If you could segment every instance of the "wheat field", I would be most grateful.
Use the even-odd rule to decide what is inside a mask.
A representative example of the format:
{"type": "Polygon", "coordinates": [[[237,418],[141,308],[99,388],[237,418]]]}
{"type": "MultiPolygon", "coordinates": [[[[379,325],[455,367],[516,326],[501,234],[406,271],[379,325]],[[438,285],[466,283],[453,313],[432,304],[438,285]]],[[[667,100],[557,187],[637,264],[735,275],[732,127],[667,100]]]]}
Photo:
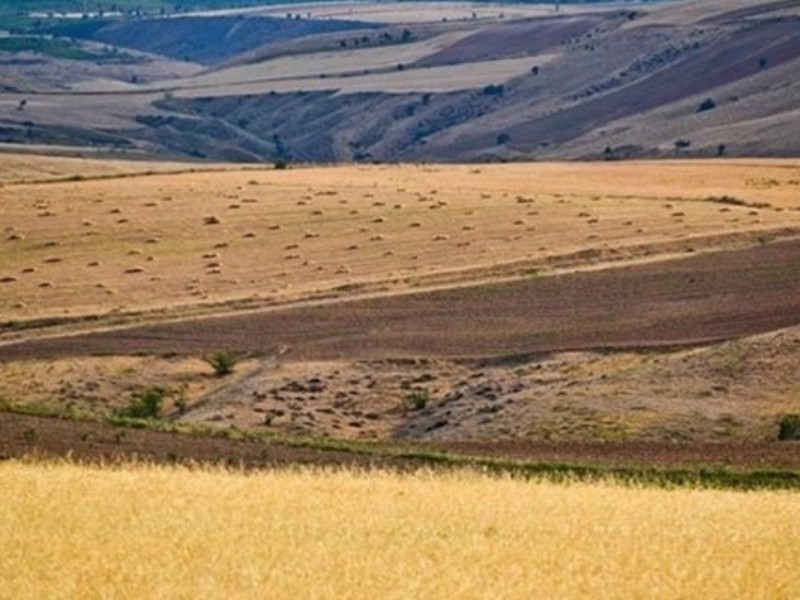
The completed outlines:
{"type": "Polygon", "coordinates": [[[645,489],[611,484],[559,484],[487,477],[473,473],[403,474],[300,470],[246,474],[216,470],[133,466],[105,468],[63,464],[8,462],[0,465],[0,598],[751,598],[796,598],[795,570],[800,561],[800,502],[794,493],[645,489]]]}

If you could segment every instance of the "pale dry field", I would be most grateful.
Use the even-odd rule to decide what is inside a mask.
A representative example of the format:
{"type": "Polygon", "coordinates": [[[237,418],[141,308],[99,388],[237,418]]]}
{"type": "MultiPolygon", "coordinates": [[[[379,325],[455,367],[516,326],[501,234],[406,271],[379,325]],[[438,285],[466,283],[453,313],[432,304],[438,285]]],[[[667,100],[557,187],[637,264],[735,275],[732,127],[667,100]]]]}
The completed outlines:
{"type": "Polygon", "coordinates": [[[190,171],[197,165],[131,163],[2,155],[4,185],[0,189],[0,321],[22,321],[40,317],[102,316],[162,309],[181,310],[238,301],[260,306],[307,299],[363,293],[393,293],[424,287],[546,274],[554,268],[575,269],[634,260],[650,260],[699,251],[761,242],[796,233],[800,225],[800,162],[793,160],[580,164],[522,164],[471,166],[351,166],[300,168],[282,171],[247,168],[159,175],[151,170],[190,171]],[[78,171],[83,180],[43,183],[9,182],[69,177],[78,171]],[[714,201],[721,196],[734,197],[742,206],[714,201]],[[115,178],[109,176],[134,172],[142,176],[115,178]]]}
{"type": "Polygon", "coordinates": [[[79,126],[115,129],[124,129],[136,126],[136,117],[160,112],[151,107],[151,103],[161,98],[159,93],[141,94],[124,93],[114,94],[76,94],[67,92],[42,94],[8,93],[0,94],[0,118],[17,121],[19,116],[16,108],[22,100],[28,100],[25,110],[26,118],[43,125],[61,125],[68,123],[73,126],[79,126]]]}
{"type": "MultiPolygon", "coordinates": [[[[552,6],[538,4],[529,6],[519,5],[502,5],[487,3],[445,2],[416,2],[412,4],[393,2],[370,3],[358,2],[316,2],[308,4],[300,3],[276,6],[212,11],[200,11],[192,14],[196,16],[217,16],[225,14],[256,14],[283,17],[288,13],[299,14],[316,19],[333,19],[400,24],[407,23],[416,23],[439,22],[443,20],[473,20],[473,12],[476,19],[506,19],[553,15],[554,11],[552,6]]],[[[585,12],[593,9],[584,7],[561,6],[562,14],[585,12]]]]}
{"type": "MultiPolygon", "coordinates": [[[[484,61],[436,67],[406,68],[375,73],[359,74],[348,75],[314,76],[295,78],[294,74],[284,79],[277,78],[251,79],[257,71],[250,75],[235,74],[231,76],[225,71],[220,71],[219,76],[211,74],[196,82],[192,80],[181,80],[175,83],[171,94],[178,98],[207,98],[259,94],[274,92],[279,93],[325,91],[335,91],[339,94],[351,94],[368,92],[397,94],[435,92],[440,93],[471,89],[500,84],[529,72],[532,66],[545,64],[553,59],[556,55],[542,55],[529,57],[484,61]],[[217,84],[217,79],[231,79],[230,83],[217,84]]],[[[339,63],[343,72],[355,73],[352,63],[339,63]]],[[[394,69],[403,60],[393,60],[388,68],[394,69]]],[[[305,54],[298,61],[307,61],[305,54]]]]}
{"type": "MultiPolygon", "coordinates": [[[[474,33],[474,31],[457,31],[443,34],[422,41],[390,46],[358,49],[350,49],[282,57],[270,60],[212,71],[178,81],[155,84],[148,86],[157,90],[163,87],[167,89],[189,89],[197,87],[212,87],[237,85],[268,80],[293,79],[323,75],[330,76],[345,73],[363,72],[365,70],[392,68],[401,63],[411,63],[437,52],[474,33]]],[[[346,33],[342,33],[342,39],[350,40],[346,33]]]]}
{"type": "Polygon", "coordinates": [[[611,484],[563,484],[491,478],[470,473],[397,475],[384,473],[306,471],[251,474],[134,466],[111,468],[7,462],[0,466],[0,564],[3,574],[2,598],[309,598],[795,598],[795,572],[800,556],[800,507],[796,493],[639,489],[611,484]]]}
{"type": "MultiPolygon", "coordinates": [[[[187,172],[197,169],[206,171],[216,169],[235,168],[231,165],[211,165],[207,163],[195,164],[180,162],[145,160],[138,161],[105,159],[89,160],[85,158],[50,156],[27,153],[16,154],[12,153],[0,153],[0,191],[4,185],[26,183],[42,183],[70,179],[78,180],[162,173],[187,172]]],[[[237,164],[236,169],[241,170],[242,166],[237,164]]],[[[5,199],[5,191],[0,198],[5,199]]]]}

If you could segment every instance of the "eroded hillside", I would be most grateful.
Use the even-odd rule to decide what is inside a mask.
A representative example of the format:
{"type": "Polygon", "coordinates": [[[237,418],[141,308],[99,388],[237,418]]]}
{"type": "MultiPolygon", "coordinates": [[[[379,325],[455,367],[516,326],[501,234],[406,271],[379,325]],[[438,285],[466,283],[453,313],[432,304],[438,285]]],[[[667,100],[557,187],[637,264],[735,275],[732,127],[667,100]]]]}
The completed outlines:
{"type": "Polygon", "coordinates": [[[130,152],[237,161],[451,161],[688,156],[787,156],[799,153],[800,4],[792,1],[738,2],[686,2],[640,5],[569,4],[556,12],[552,5],[523,6],[394,4],[379,7],[357,4],[338,7],[272,8],[235,13],[206,13],[176,18],[60,25],[61,31],[82,38],[84,50],[100,43],[118,52],[91,62],[32,53],[0,54],[0,140],[8,143],[76,145],[130,152]]]}

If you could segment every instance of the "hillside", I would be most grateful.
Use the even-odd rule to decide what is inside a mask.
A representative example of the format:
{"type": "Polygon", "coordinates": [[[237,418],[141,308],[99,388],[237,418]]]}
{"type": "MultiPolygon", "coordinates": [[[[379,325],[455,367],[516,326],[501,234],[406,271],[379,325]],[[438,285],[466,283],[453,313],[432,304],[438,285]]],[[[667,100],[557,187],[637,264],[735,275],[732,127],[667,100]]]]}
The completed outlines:
{"type": "Polygon", "coordinates": [[[784,415],[798,414],[800,353],[800,162],[796,159],[736,159],[475,165],[358,165],[277,169],[260,166],[86,159],[0,154],[0,407],[106,419],[142,390],[163,390],[165,419],[189,425],[234,427],[255,432],[376,439],[509,442],[510,453],[545,441],[735,442],[769,443],[784,415]],[[226,349],[242,359],[231,377],[215,377],[203,358],[226,349]]]}
{"type": "Polygon", "coordinates": [[[794,0],[643,3],[638,5],[564,4],[557,13],[552,5],[485,5],[404,3],[280,6],[136,20],[97,20],[52,26],[50,30],[77,36],[79,49],[110,48],[136,60],[121,61],[107,55],[92,62],[33,52],[0,55],[0,118],[0,141],[15,144],[69,144],[117,152],[234,161],[486,161],[535,159],[730,156],[791,156],[800,153],[800,36],[800,3],[794,0]]]}

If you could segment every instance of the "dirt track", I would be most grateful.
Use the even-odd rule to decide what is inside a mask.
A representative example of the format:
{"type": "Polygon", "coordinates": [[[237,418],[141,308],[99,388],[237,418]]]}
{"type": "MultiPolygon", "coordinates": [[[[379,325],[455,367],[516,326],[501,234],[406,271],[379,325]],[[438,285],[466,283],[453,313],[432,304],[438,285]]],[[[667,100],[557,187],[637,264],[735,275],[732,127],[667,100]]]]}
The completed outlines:
{"type": "MultiPolygon", "coordinates": [[[[143,460],[161,463],[184,461],[242,466],[256,468],[298,465],[373,467],[405,469],[424,466],[425,462],[407,455],[395,457],[301,447],[285,444],[235,440],[219,437],[197,436],[137,429],[121,429],[104,423],[86,422],[0,413],[0,460],[29,456],[95,461],[143,460]]],[[[517,442],[443,444],[418,446],[405,444],[396,448],[411,451],[433,448],[467,456],[494,456],[537,462],[678,468],[697,466],[717,466],[733,468],[799,470],[800,466],[800,443],[727,443],[679,444],[660,442],[608,443],[599,442],[563,443],[521,441],[517,442]]]]}
{"type": "Polygon", "coordinates": [[[292,348],[286,359],[376,358],[411,356],[484,356],[614,347],[647,347],[701,343],[773,330],[800,323],[800,239],[747,249],[695,255],[682,259],[488,285],[209,318],[38,340],[0,346],[0,359],[42,358],[92,354],[173,353],[200,354],[222,348],[255,353],[270,352],[279,345],[292,348]]]}

